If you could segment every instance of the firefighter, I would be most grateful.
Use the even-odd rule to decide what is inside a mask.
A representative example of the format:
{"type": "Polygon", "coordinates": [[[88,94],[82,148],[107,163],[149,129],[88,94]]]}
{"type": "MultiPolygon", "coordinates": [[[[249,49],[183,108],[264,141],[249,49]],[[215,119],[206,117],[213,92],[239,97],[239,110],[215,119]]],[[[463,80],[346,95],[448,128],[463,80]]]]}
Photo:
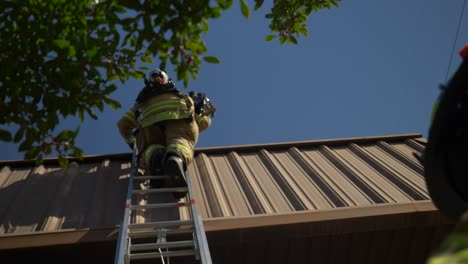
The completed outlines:
{"type": "MultiPolygon", "coordinates": [[[[126,142],[132,148],[135,141],[137,150],[140,155],[142,165],[150,175],[165,174],[169,176],[169,180],[163,183],[167,187],[186,187],[185,171],[193,158],[194,148],[198,140],[199,133],[207,129],[210,125],[216,109],[204,94],[192,92],[186,95],[176,88],[165,71],[157,69],[150,73],[145,81],[145,86],[138,95],[135,103],[131,109],[127,111],[117,124],[120,133],[126,142]]],[[[173,193],[178,198],[182,198],[186,193],[173,193]]]]}
{"type": "Polygon", "coordinates": [[[434,108],[432,122],[429,133],[429,138],[424,157],[425,180],[432,200],[439,210],[456,223],[454,230],[447,235],[439,247],[429,258],[426,264],[457,264],[468,263],[468,182],[467,178],[468,168],[466,164],[468,157],[466,150],[468,139],[468,128],[467,124],[468,110],[468,44],[460,52],[463,61],[443,91],[434,108]]]}

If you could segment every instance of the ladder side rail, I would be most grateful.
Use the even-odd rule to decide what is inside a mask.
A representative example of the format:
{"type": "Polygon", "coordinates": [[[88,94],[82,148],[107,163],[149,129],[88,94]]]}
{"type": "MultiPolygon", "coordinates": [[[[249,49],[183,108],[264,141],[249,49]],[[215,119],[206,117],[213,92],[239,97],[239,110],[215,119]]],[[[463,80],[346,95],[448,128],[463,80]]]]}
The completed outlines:
{"type": "Polygon", "coordinates": [[[195,204],[194,195],[191,182],[191,178],[187,169],[186,174],[186,178],[188,190],[190,201],[191,206],[190,207],[191,212],[192,210],[192,215],[196,233],[196,238],[199,250],[200,256],[200,260],[202,264],[212,264],[211,256],[208,243],[203,225],[202,219],[199,215],[195,204]]]}
{"type": "Polygon", "coordinates": [[[134,149],[132,155],[131,172],[128,183],[127,195],[126,199],[124,216],[119,231],[119,235],[115,258],[114,260],[114,264],[125,264],[125,255],[127,254],[128,240],[129,240],[128,235],[128,226],[130,221],[131,213],[132,194],[133,186],[133,182],[134,176],[136,176],[138,172],[138,151],[134,143],[134,149]]]}

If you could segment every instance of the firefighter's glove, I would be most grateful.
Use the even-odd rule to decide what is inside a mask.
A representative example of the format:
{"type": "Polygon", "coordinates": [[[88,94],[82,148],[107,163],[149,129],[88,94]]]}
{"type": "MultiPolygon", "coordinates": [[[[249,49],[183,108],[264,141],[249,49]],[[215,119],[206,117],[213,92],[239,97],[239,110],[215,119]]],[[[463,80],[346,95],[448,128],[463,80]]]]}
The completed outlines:
{"type": "Polygon", "coordinates": [[[189,94],[189,96],[193,99],[194,103],[195,112],[196,114],[200,114],[202,111],[204,104],[204,100],[206,97],[204,93],[197,92],[191,91],[189,94]]]}

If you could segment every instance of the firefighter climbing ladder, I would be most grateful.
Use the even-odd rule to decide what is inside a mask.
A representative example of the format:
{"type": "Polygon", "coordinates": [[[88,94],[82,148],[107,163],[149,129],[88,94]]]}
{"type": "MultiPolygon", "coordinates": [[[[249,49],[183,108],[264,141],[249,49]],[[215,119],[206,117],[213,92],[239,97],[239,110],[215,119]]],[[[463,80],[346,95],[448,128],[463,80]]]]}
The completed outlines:
{"type": "Polygon", "coordinates": [[[164,258],[188,256],[192,256],[202,264],[210,264],[212,263],[209,249],[201,217],[198,215],[194,200],[190,177],[186,177],[187,181],[187,187],[181,188],[164,188],[143,190],[133,188],[134,182],[146,180],[156,180],[168,178],[165,176],[138,176],[139,159],[136,148],[134,148],[132,159],[131,173],[129,180],[125,210],[123,221],[120,228],[114,264],[125,264],[136,263],[140,260],[151,259],[161,259],[162,263],[165,263],[164,258]],[[191,219],[187,220],[180,220],[156,222],[138,223],[132,223],[132,212],[139,210],[177,207],[186,206],[189,208],[191,219]],[[169,192],[188,192],[187,202],[164,203],[140,205],[132,204],[132,196],[139,194],[166,193],[169,192]],[[192,234],[192,240],[167,241],[167,236],[176,235],[192,234]],[[137,240],[142,239],[152,239],[157,243],[138,243],[137,240]]]}

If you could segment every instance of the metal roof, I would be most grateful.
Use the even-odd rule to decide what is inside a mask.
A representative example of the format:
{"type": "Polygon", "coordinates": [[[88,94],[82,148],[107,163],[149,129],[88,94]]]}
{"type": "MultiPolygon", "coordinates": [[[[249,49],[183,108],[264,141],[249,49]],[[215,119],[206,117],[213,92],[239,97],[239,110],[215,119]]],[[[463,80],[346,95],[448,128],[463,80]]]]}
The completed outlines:
{"type": "Polygon", "coordinates": [[[412,153],[422,154],[423,145],[413,138],[377,138],[373,141],[350,140],[318,142],[260,147],[256,149],[242,148],[227,150],[218,152],[200,150],[189,172],[197,181],[199,192],[203,198],[201,210],[206,218],[241,216],[323,210],[337,208],[411,202],[429,199],[422,173],[424,169],[412,153]]]}
{"type": "MultiPolygon", "coordinates": [[[[423,177],[423,167],[413,155],[423,153],[425,141],[419,133],[387,136],[241,146],[197,149],[194,161],[189,168],[189,174],[192,178],[198,208],[203,218],[207,232],[233,229],[332,221],[342,219],[423,212],[437,212],[430,200],[423,177]]],[[[94,241],[101,239],[115,239],[115,233],[123,215],[127,181],[130,170],[130,153],[87,157],[82,161],[72,164],[69,170],[64,171],[58,167],[54,159],[47,160],[39,167],[28,161],[0,161],[0,249],[61,243],[56,240],[52,243],[43,237],[50,233],[60,235],[63,243],[94,241]],[[37,240],[30,238],[36,233],[37,240]]],[[[187,217],[183,209],[157,214],[148,212],[137,215],[137,221],[142,222],[179,215],[187,217]]],[[[373,227],[363,225],[360,232],[371,231],[373,227]]],[[[165,195],[153,199],[172,199],[165,195]]],[[[434,225],[442,220],[431,220],[434,225]]]]}

